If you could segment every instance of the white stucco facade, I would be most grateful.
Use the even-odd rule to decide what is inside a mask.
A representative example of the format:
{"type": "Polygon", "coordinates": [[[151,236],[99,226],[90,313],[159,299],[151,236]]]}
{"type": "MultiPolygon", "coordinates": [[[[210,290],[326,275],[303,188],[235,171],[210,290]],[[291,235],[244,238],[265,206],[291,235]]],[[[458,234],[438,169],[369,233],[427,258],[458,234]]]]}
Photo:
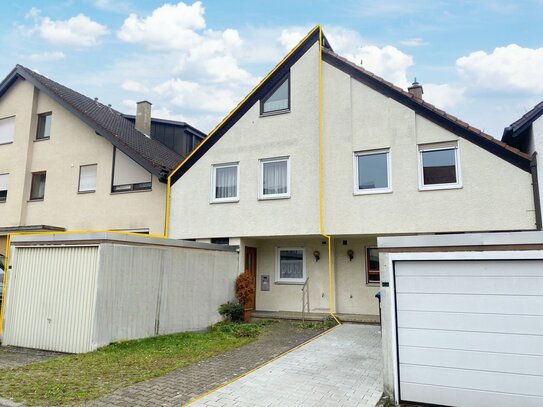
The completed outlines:
{"type": "MultiPolygon", "coordinates": [[[[531,174],[419,115],[415,111],[372,89],[326,62],[322,62],[323,209],[324,233],[332,236],[333,307],[341,313],[377,314],[376,287],[366,284],[365,248],[375,245],[377,236],[413,233],[438,233],[513,230],[528,230],[536,228],[531,174]],[[453,189],[419,190],[419,145],[452,142],[457,148],[461,186],[453,189]],[[391,192],[379,194],[355,195],[353,189],[353,153],[378,149],[388,149],[390,156],[391,192]],[[345,252],[351,248],[355,257],[350,261],[345,252]]],[[[306,249],[311,289],[311,310],[329,308],[328,286],[327,248],[319,234],[319,50],[317,42],[290,69],[291,105],[289,113],[262,117],[257,102],[180,178],[172,185],[169,238],[209,239],[215,237],[230,237],[230,244],[239,244],[241,262],[245,244],[257,248],[257,309],[300,311],[301,307],[300,287],[274,283],[268,292],[261,291],[258,285],[262,274],[273,275],[277,262],[275,249],[284,245],[302,246],[306,249]],[[259,160],[274,157],[290,157],[290,199],[259,200],[259,160]],[[211,203],[212,165],[239,162],[239,201],[219,204],[211,203]],[[316,263],[311,253],[320,246],[321,260],[316,263]]]]}

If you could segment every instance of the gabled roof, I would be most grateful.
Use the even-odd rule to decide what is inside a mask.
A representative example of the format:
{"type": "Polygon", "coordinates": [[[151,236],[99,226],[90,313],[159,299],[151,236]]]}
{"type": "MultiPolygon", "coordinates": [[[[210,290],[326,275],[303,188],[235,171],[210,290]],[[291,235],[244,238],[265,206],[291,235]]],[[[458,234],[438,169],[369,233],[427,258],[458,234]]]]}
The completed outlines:
{"type": "Polygon", "coordinates": [[[95,130],[96,133],[105,138],[144,168],[164,181],[168,173],[179,165],[183,158],[159,142],[149,138],[135,128],[133,123],[123,117],[121,113],[56,82],[21,65],[17,65],[0,84],[0,98],[18,79],[27,80],[42,92],[46,94],[95,130]]]}
{"type": "MultiPolygon", "coordinates": [[[[322,56],[323,60],[348,74],[360,82],[410,108],[423,117],[450,131],[460,137],[464,138],[525,171],[530,173],[531,156],[498,140],[476,128],[424,101],[416,98],[410,93],[400,88],[340,56],[335,53],[323,33],[322,35],[322,56]]],[[[170,175],[172,185],[198,161],[237,121],[277,83],[312,45],[318,40],[321,33],[321,26],[316,26],[236,107],[170,175]]]]}
{"type": "Polygon", "coordinates": [[[519,119],[514,122],[509,126],[505,128],[502,137],[502,141],[508,143],[508,144],[513,143],[513,138],[520,136],[527,128],[531,126],[533,122],[543,115],[543,102],[541,102],[535,106],[535,107],[525,114],[519,119]]]}
{"type": "Polygon", "coordinates": [[[423,100],[417,98],[410,93],[338,55],[329,49],[323,48],[322,52],[323,60],[346,73],[357,80],[378,92],[393,99],[414,111],[421,116],[448,130],[454,134],[471,142],[525,171],[530,172],[531,155],[525,153],[491,136],[448,113],[423,100]]]}
{"type": "MultiPolygon", "coordinates": [[[[288,73],[290,69],[315,43],[319,41],[320,30],[320,26],[315,26],[306,36],[266,77],[241,101],[227,117],[220,122],[198,146],[170,175],[172,185],[198,161],[256,102],[257,102],[272,89],[275,84],[288,73]]],[[[329,46],[325,37],[323,35],[323,46],[329,46]]]]}

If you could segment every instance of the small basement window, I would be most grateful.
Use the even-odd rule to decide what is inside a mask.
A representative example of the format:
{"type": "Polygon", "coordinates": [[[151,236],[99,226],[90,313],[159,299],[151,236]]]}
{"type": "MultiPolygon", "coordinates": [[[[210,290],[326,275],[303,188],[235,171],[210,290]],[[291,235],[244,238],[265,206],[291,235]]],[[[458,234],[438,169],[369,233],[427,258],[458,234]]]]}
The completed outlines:
{"type": "Polygon", "coordinates": [[[45,187],[46,179],[46,172],[37,172],[32,174],[31,191],[30,196],[30,200],[43,200],[44,198],[45,187]]]}
{"type": "Polygon", "coordinates": [[[36,140],[49,139],[51,134],[52,112],[40,114],[38,116],[38,125],[37,129],[36,140]]]}
{"type": "Polygon", "coordinates": [[[380,273],[379,256],[379,252],[377,248],[371,247],[366,247],[366,283],[372,285],[380,285],[380,273]]]}
{"type": "Polygon", "coordinates": [[[457,188],[461,187],[459,163],[458,162],[458,148],[455,146],[419,146],[420,188],[424,190],[431,189],[440,189],[457,188]]]}
{"type": "Polygon", "coordinates": [[[282,283],[303,284],[306,279],[305,250],[302,248],[277,248],[277,261],[276,282],[282,283]]]}
{"type": "Polygon", "coordinates": [[[219,238],[211,238],[210,242],[213,244],[229,245],[229,238],[225,237],[221,237],[219,238]]]}
{"type": "Polygon", "coordinates": [[[7,198],[8,188],[8,174],[0,174],[0,203],[5,202],[6,202],[7,198]]]}
{"type": "Polygon", "coordinates": [[[290,74],[288,74],[279,81],[277,85],[272,88],[261,100],[261,107],[260,111],[261,115],[269,113],[273,113],[286,112],[290,111],[290,74]]]}

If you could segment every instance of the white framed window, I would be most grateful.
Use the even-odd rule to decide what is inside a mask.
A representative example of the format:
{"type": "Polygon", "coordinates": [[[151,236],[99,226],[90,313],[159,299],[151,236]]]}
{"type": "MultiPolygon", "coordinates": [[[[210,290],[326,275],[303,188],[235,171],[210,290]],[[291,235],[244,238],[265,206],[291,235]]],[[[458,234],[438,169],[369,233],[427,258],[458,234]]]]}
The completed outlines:
{"type": "Polygon", "coordinates": [[[419,146],[419,155],[418,159],[419,169],[419,190],[425,190],[448,189],[462,188],[459,160],[459,153],[456,141],[455,143],[444,143],[440,144],[419,146]]]}
{"type": "Polygon", "coordinates": [[[260,162],[260,174],[259,199],[273,199],[290,198],[290,161],[289,157],[279,157],[281,158],[261,159],[260,162]]]}
{"type": "Polygon", "coordinates": [[[290,111],[290,73],[288,73],[261,99],[260,110],[260,114],[263,115],[277,113],[284,113],[290,111]]]}
{"type": "Polygon", "coordinates": [[[306,268],[305,249],[301,247],[292,247],[284,248],[277,248],[276,271],[276,282],[281,283],[302,284],[306,281],[307,275],[306,268]]]}
{"type": "Polygon", "coordinates": [[[213,165],[212,178],[212,190],[211,197],[212,195],[211,203],[234,202],[239,201],[239,163],[229,163],[225,164],[213,165]]]}
{"type": "Polygon", "coordinates": [[[97,164],[92,164],[90,165],[86,165],[80,166],[79,183],[78,192],[95,192],[96,190],[97,166],[97,164]]]}
{"type": "Polygon", "coordinates": [[[7,201],[8,185],[8,174],[0,174],[0,203],[5,202],[7,201]]]}
{"type": "Polygon", "coordinates": [[[354,195],[386,193],[392,192],[390,162],[390,153],[389,149],[380,149],[382,150],[363,151],[354,153],[354,161],[353,166],[354,172],[353,176],[354,182],[354,195]]]}
{"type": "Polygon", "coordinates": [[[378,248],[374,247],[366,247],[366,285],[380,285],[380,272],[379,253],[378,248]]]}
{"type": "Polygon", "coordinates": [[[0,118],[0,144],[5,144],[12,143],[14,139],[15,125],[15,116],[4,118],[0,118]]]}

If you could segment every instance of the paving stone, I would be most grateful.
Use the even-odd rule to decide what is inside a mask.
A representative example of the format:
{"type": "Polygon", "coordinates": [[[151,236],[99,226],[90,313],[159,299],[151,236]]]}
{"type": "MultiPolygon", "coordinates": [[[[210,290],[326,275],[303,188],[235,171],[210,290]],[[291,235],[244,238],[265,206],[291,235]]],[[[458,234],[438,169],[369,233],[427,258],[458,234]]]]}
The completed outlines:
{"type": "MultiPolygon", "coordinates": [[[[88,407],[145,405],[150,406],[179,406],[201,395],[283,353],[302,343],[321,332],[310,330],[301,330],[297,328],[297,324],[287,321],[282,321],[277,323],[269,325],[265,332],[256,341],[244,346],[204,360],[194,365],[176,370],[164,376],[148,380],[123,389],[118,390],[111,394],[86,404],[88,407]]],[[[215,399],[209,406],[218,407],[226,405],[235,406],[239,395],[225,388],[223,392],[217,394],[223,399],[220,403],[215,399]]],[[[240,400],[238,406],[246,404],[246,400],[240,400]]]]}
{"type": "Polygon", "coordinates": [[[218,407],[249,405],[257,407],[282,406],[375,406],[381,397],[382,375],[381,338],[378,326],[344,324],[331,332],[276,360],[265,366],[190,404],[193,407],[211,406],[218,407]],[[235,400],[225,397],[225,391],[231,396],[238,395],[235,400]]]}

